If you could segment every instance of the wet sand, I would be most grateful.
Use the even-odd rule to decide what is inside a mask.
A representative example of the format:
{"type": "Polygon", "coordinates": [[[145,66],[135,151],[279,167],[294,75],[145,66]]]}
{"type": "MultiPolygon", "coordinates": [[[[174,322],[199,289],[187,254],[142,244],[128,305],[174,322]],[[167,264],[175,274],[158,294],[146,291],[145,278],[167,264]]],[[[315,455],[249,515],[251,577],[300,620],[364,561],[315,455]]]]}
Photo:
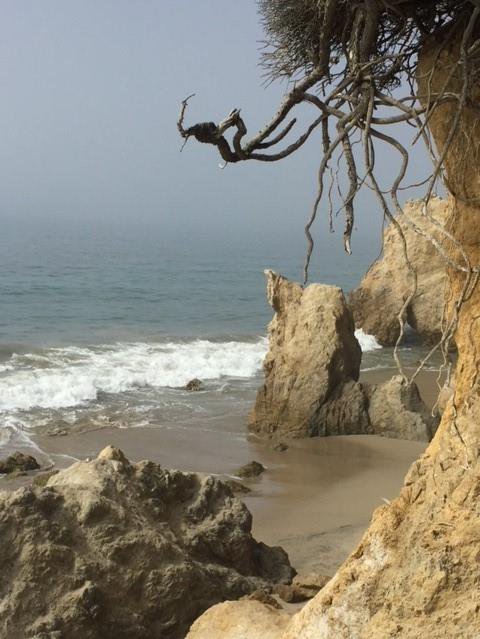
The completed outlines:
{"type": "Polygon", "coordinates": [[[299,572],[315,572],[331,575],[354,548],[368,524],[374,509],[397,495],[408,467],[425,450],[425,444],[395,440],[373,436],[349,436],[345,437],[333,437],[297,442],[295,446],[284,452],[281,460],[266,452],[263,458],[269,469],[255,493],[245,500],[253,515],[255,537],[273,545],[280,545],[286,549],[293,564],[299,572]]]}
{"type": "MultiPolygon", "coordinates": [[[[248,483],[252,491],[244,499],[253,515],[255,537],[269,544],[280,545],[286,549],[294,566],[301,572],[315,571],[331,575],[354,548],[368,524],[374,509],[397,494],[409,466],[425,449],[426,444],[368,436],[329,437],[294,441],[284,453],[273,450],[268,443],[246,438],[244,430],[246,416],[225,421],[211,422],[208,429],[142,427],[131,429],[110,428],[60,436],[36,435],[34,439],[38,446],[49,455],[57,467],[66,467],[76,459],[93,458],[107,444],[120,447],[132,461],[150,459],[168,468],[219,474],[234,475],[240,466],[255,458],[268,468],[261,477],[248,483]]],[[[418,381],[422,395],[430,406],[436,397],[434,372],[423,372],[418,381]]],[[[361,380],[377,383],[392,375],[392,370],[364,372],[361,380]]],[[[25,478],[0,481],[0,488],[9,489],[26,482],[25,478]]]]}

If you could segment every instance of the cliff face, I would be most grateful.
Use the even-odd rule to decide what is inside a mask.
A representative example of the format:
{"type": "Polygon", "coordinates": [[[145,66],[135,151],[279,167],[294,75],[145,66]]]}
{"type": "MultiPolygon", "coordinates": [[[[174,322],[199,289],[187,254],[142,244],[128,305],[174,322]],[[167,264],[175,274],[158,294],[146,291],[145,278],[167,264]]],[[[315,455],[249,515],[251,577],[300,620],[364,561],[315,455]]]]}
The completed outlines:
{"type": "MultiPolygon", "coordinates": [[[[467,289],[468,295],[460,309],[455,337],[459,354],[453,397],[447,404],[437,433],[423,456],[412,465],[398,498],[375,511],[371,524],[358,547],[327,586],[277,634],[279,639],[382,639],[387,637],[445,639],[455,637],[470,639],[480,636],[480,507],[480,386],[479,382],[480,358],[480,290],[475,278],[460,270],[449,268],[449,303],[447,315],[451,318],[460,293],[467,289]]],[[[480,102],[480,92],[476,85],[463,109],[458,129],[445,159],[449,185],[456,198],[451,200],[452,212],[449,228],[463,250],[464,258],[455,246],[449,246],[451,256],[465,264],[465,256],[475,268],[480,265],[480,135],[476,105],[480,102]]],[[[459,46],[454,42],[426,45],[420,60],[418,78],[420,99],[425,100],[446,85],[447,91],[460,92],[462,84],[461,69],[457,65],[459,46]]],[[[453,100],[438,107],[429,121],[429,126],[440,152],[444,147],[458,102],[453,100]]],[[[250,637],[261,636],[261,626],[252,620],[250,637]]],[[[239,639],[240,635],[230,632],[224,639],[239,639]]],[[[208,611],[203,619],[208,623],[208,611]]]]}
{"type": "Polygon", "coordinates": [[[44,488],[27,487],[10,494],[0,492],[0,636],[11,639],[35,638],[40,639],[141,639],[154,638],[181,639],[194,618],[211,605],[226,598],[237,598],[274,582],[289,582],[294,574],[284,550],[265,546],[252,538],[250,513],[222,482],[212,477],[164,470],[152,462],[129,463],[120,451],[109,447],[92,462],[80,462],[51,477],[44,488]]]}
{"type": "MultiPolygon", "coordinates": [[[[383,236],[383,255],[371,267],[360,284],[349,296],[349,304],[357,327],[361,327],[367,333],[375,336],[382,345],[390,346],[395,344],[400,332],[398,316],[413,287],[413,281],[406,263],[398,231],[394,226],[390,225],[385,230],[383,236]]],[[[425,341],[432,342],[440,339],[442,315],[446,282],[446,265],[433,245],[409,226],[409,219],[423,231],[432,234],[439,242],[443,243],[443,237],[434,224],[422,214],[422,202],[414,201],[406,204],[403,215],[397,216],[397,220],[404,233],[407,247],[408,257],[417,274],[417,290],[407,309],[407,319],[409,323],[425,341]]],[[[429,204],[428,211],[430,216],[444,227],[451,212],[447,200],[433,198],[429,204]]]]}
{"type": "Polygon", "coordinates": [[[361,358],[361,349],[354,335],[354,326],[341,289],[327,285],[312,284],[304,289],[299,285],[271,271],[267,271],[267,298],[276,313],[268,328],[269,351],[264,362],[265,381],[257,396],[249,426],[253,432],[270,435],[284,435],[293,437],[364,432],[368,430],[368,420],[363,390],[357,382],[361,358]],[[328,409],[326,404],[330,399],[336,404],[328,409]]]}

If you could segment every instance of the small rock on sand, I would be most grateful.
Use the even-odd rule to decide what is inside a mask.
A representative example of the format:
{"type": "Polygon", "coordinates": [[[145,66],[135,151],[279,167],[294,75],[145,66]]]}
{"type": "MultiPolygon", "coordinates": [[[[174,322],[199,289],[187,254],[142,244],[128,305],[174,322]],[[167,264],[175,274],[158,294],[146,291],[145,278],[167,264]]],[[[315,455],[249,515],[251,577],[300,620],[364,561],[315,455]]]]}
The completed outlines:
{"type": "Polygon", "coordinates": [[[257,477],[263,473],[266,469],[262,464],[256,461],[253,461],[243,466],[238,470],[237,475],[242,478],[252,478],[257,477]]]}
{"type": "Polygon", "coordinates": [[[6,474],[19,473],[34,470],[38,470],[40,466],[34,457],[20,452],[16,452],[0,462],[0,474],[6,474]]]}

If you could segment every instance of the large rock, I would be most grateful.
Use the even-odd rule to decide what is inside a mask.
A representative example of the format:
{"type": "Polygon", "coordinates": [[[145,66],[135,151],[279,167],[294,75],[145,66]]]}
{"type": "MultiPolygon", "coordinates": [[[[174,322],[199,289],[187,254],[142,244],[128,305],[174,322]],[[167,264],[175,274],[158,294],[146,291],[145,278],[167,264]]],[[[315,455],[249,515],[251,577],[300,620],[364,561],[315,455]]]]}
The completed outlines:
{"type": "Polygon", "coordinates": [[[318,284],[312,284],[304,288],[271,271],[266,271],[268,300],[276,313],[268,328],[269,340],[269,351],[264,362],[265,381],[257,396],[255,406],[250,417],[250,429],[254,432],[271,436],[282,435],[293,437],[346,434],[368,432],[368,419],[361,385],[357,382],[361,358],[361,349],[354,335],[354,324],[341,290],[336,287],[318,284]]]}
{"type": "Polygon", "coordinates": [[[407,383],[402,376],[396,375],[386,382],[373,388],[369,403],[369,416],[373,434],[389,437],[409,440],[429,442],[434,435],[439,419],[432,416],[421,398],[416,383],[407,383]]]}
{"type": "MultiPolygon", "coordinates": [[[[358,287],[349,295],[349,304],[354,316],[355,325],[373,336],[383,345],[394,345],[400,333],[398,317],[405,302],[412,290],[412,278],[406,263],[399,234],[394,225],[389,225],[383,233],[383,256],[373,264],[358,287]]],[[[424,340],[432,342],[441,337],[441,326],[444,292],[446,280],[446,264],[435,247],[426,239],[414,231],[407,223],[407,219],[411,219],[422,231],[430,234],[441,244],[445,244],[445,238],[435,225],[424,216],[421,202],[414,201],[405,204],[404,213],[396,218],[404,233],[410,262],[417,273],[417,291],[407,308],[406,319],[424,340]]],[[[448,201],[434,197],[429,204],[428,212],[443,228],[450,213],[448,201]]]]}
{"type": "Polygon", "coordinates": [[[166,470],[150,462],[130,464],[119,450],[108,447],[93,462],[80,462],[49,478],[45,487],[27,487],[10,494],[0,494],[0,636],[15,639],[35,638],[40,639],[112,639],[183,638],[190,623],[208,607],[225,599],[234,599],[261,588],[268,588],[272,582],[289,582],[294,574],[284,550],[257,543],[251,536],[251,515],[222,482],[212,477],[166,470]]]}

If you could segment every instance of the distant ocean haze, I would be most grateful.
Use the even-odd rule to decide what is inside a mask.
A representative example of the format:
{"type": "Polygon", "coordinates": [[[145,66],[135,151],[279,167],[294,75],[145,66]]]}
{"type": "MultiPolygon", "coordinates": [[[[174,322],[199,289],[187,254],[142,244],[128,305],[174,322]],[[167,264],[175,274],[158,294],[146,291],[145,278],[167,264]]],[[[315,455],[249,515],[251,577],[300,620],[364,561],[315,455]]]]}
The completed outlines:
{"type": "MultiPolygon", "coordinates": [[[[265,300],[264,269],[271,268],[297,281],[301,278],[305,247],[303,235],[303,219],[299,219],[297,233],[279,228],[261,233],[255,230],[229,233],[184,231],[175,233],[160,225],[136,223],[133,214],[131,223],[88,222],[61,220],[33,220],[28,222],[12,219],[2,225],[0,241],[0,295],[2,310],[0,321],[0,344],[21,343],[33,346],[108,343],[117,339],[148,339],[173,335],[185,337],[215,337],[231,335],[263,335],[272,313],[265,300]]],[[[354,255],[348,258],[342,250],[340,233],[332,234],[321,234],[311,269],[311,280],[337,284],[347,290],[356,285],[378,250],[377,242],[370,238],[366,241],[358,238],[354,255]]]]}

